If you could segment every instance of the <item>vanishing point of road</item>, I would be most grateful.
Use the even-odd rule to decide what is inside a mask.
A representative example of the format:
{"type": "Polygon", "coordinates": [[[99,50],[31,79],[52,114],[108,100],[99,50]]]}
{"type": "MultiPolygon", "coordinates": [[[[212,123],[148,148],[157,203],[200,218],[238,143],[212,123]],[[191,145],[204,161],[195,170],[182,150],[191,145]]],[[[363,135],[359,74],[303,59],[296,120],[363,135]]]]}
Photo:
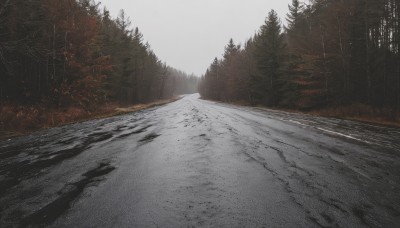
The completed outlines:
{"type": "Polygon", "coordinates": [[[201,100],[197,95],[188,95],[174,103],[126,115],[76,124],[42,131],[26,136],[0,142],[0,227],[217,227],[400,227],[400,130],[349,121],[289,113],[260,108],[243,107],[201,100]]]}

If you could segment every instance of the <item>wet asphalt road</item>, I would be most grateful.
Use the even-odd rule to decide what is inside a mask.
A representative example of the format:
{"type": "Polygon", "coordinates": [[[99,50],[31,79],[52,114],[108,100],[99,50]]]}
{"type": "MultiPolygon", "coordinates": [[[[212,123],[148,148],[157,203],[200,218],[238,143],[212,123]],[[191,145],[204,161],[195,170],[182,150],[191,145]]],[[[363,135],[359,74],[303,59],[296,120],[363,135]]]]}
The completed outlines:
{"type": "Polygon", "coordinates": [[[87,122],[39,132],[28,136],[0,142],[0,227],[237,227],[400,227],[400,130],[373,126],[354,122],[281,112],[258,108],[241,107],[200,100],[197,95],[191,95],[168,105],[122,116],[87,122]]]}

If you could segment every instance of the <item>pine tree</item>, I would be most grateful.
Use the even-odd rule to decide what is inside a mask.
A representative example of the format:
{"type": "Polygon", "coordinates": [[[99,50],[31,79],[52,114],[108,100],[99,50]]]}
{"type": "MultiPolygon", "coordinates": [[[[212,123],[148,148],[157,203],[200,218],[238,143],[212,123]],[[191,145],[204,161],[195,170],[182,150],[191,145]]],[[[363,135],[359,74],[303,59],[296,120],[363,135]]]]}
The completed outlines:
{"type": "Polygon", "coordinates": [[[303,8],[304,7],[300,4],[299,0],[292,0],[292,5],[290,5],[288,6],[289,10],[289,12],[286,19],[288,23],[288,30],[293,30],[298,26],[303,8]]]}
{"type": "Polygon", "coordinates": [[[223,56],[226,60],[227,59],[236,54],[240,48],[239,46],[235,45],[234,41],[232,40],[234,39],[230,39],[229,43],[225,48],[225,52],[223,56]]]}
{"type": "Polygon", "coordinates": [[[265,23],[262,27],[258,38],[256,42],[257,43],[256,58],[258,63],[258,67],[261,74],[262,82],[264,88],[268,88],[264,92],[263,96],[262,101],[265,104],[274,106],[277,105],[277,97],[275,85],[280,73],[279,69],[281,65],[281,61],[280,58],[283,52],[284,44],[283,36],[281,32],[281,24],[276,12],[273,9],[269,14],[267,19],[265,23]]]}

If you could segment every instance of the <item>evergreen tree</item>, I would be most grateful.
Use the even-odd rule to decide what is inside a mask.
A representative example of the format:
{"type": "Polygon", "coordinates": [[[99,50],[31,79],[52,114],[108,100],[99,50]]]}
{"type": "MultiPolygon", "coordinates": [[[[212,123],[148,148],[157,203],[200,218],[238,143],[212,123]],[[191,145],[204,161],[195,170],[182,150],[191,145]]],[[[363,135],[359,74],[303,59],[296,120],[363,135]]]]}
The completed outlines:
{"type": "MultiPolygon", "coordinates": [[[[215,80],[211,77],[204,77],[201,83],[202,91],[206,91],[210,88],[216,86],[227,91],[229,100],[245,100],[253,104],[260,103],[273,106],[283,106],[308,110],[330,106],[342,105],[361,104],[380,109],[393,110],[389,113],[400,112],[400,31],[400,0],[350,0],[346,1],[324,0],[307,0],[307,7],[303,7],[301,1],[292,0],[287,17],[288,25],[285,34],[281,34],[279,21],[274,11],[269,14],[265,24],[261,27],[260,32],[247,42],[243,50],[238,50],[237,54],[230,56],[230,50],[234,50],[234,45],[230,42],[225,52],[223,61],[219,65],[220,71],[231,80],[215,80]]],[[[210,70],[205,76],[212,76],[210,70]]]]}
{"type": "Polygon", "coordinates": [[[235,45],[235,44],[232,38],[231,38],[228,44],[225,48],[225,52],[223,56],[224,57],[221,64],[222,69],[221,70],[221,76],[220,80],[221,88],[221,96],[223,100],[228,101],[232,100],[233,95],[235,92],[235,84],[237,80],[236,78],[237,76],[237,72],[233,64],[235,64],[235,59],[237,56],[240,50],[240,45],[235,45]]]}
{"type": "Polygon", "coordinates": [[[229,43],[225,48],[225,52],[223,56],[225,59],[229,59],[232,56],[236,54],[237,54],[237,53],[240,48],[240,46],[235,45],[234,41],[232,40],[234,39],[230,39],[229,43]]]}
{"type": "Polygon", "coordinates": [[[289,12],[286,19],[288,23],[288,30],[294,30],[297,26],[298,25],[301,18],[301,14],[303,9],[303,7],[300,3],[299,0],[292,0],[292,5],[290,5],[288,6],[289,10],[289,12]]]}
{"type": "Polygon", "coordinates": [[[257,48],[256,54],[256,58],[261,76],[262,83],[264,87],[262,102],[266,104],[274,106],[277,105],[277,95],[276,81],[278,80],[280,73],[281,60],[280,58],[283,52],[284,44],[283,36],[281,32],[281,24],[276,12],[273,9],[269,14],[265,23],[261,28],[261,30],[256,42],[257,48]]]}
{"type": "MultiPolygon", "coordinates": [[[[106,100],[132,103],[149,101],[175,94],[172,77],[165,77],[165,65],[161,64],[157,57],[142,40],[142,35],[138,29],[132,30],[129,18],[122,10],[116,20],[111,19],[110,14],[105,7],[100,14],[99,4],[92,0],[65,0],[61,1],[45,0],[18,0],[8,1],[0,2],[0,102],[35,103],[43,101],[46,105],[61,106],[80,106],[86,109],[93,109],[106,100]],[[168,89],[168,94],[160,91],[168,89]]],[[[185,77],[178,79],[182,81],[189,81],[195,83],[185,77]]]]}

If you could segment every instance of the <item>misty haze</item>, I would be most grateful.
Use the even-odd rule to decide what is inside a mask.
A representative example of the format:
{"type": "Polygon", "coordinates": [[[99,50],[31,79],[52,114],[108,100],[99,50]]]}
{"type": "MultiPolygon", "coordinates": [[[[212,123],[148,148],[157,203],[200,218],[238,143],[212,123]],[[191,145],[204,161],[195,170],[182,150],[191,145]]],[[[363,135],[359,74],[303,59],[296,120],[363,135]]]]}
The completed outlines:
{"type": "Polygon", "coordinates": [[[0,227],[276,227],[400,227],[400,0],[394,0],[141,0],[0,0],[0,227]]]}

